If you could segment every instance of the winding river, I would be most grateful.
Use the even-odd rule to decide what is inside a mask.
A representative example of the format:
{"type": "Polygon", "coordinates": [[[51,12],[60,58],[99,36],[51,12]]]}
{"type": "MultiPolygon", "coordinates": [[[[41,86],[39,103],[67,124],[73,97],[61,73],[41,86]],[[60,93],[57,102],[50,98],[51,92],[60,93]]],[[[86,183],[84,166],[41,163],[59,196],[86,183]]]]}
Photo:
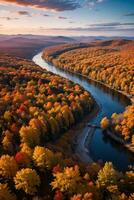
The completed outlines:
{"type": "MultiPolygon", "coordinates": [[[[124,111],[125,107],[130,104],[130,100],[125,96],[108,88],[97,83],[96,82],[87,80],[81,76],[76,75],[72,73],[59,69],[54,66],[50,64],[49,64],[42,59],[42,52],[33,57],[33,61],[38,65],[45,69],[61,76],[81,85],[84,88],[91,93],[100,107],[100,110],[98,114],[90,123],[99,124],[101,118],[105,116],[110,117],[112,113],[116,112],[117,113],[124,111]]],[[[91,156],[94,161],[100,160],[107,161],[112,161],[115,167],[119,170],[125,171],[128,167],[128,165],[134,165],[134,156],[123,147],[118,144],[103,134],[101,129],[96,129],[92,138],[92,140],[90,144],[86,150],[85,147],[85,140],[88,134],[87,127],[86,127],[81,134],[79,141],[78,147],[80,152],[83,152],[82,157],[82,159],[86,159],[87,162],[90,161],[89,151],[91,156]]]]}

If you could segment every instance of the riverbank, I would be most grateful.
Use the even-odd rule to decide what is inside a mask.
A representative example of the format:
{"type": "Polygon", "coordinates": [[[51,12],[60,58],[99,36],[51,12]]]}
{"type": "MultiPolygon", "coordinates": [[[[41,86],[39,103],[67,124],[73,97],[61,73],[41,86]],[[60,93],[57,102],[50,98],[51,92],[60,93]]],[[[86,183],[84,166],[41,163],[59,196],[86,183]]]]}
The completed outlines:
{"type": "Polygon", "coordinates": [[[90,94],[93,101],[93,106],[91,109],[90,113],[85,116],[83,116],[83,119],[72,127],[71,128],[71,129],[66,132],[58,138],[52,142],[47,144],[47,147],[55,151],[57,151],[62,152],[65,157],[71,157],[77,161],[83,161],[85,164],[87,161],[86,157],[84,160],[85,155],[84,157],[85,153],[87,158],[88,155],[88,160],[90,160],[90,162],[94,162],[93,161],[91,157],[89,149],[88,151],[89,143],[91,143],[92,137],[90,136],[93,136],[94,130],[90,129],[87,125],[89,122],[95,118],[100,110],[100,108],[93,96],[90,94]],[[80,145],[81,136],[83,139],[83,134],[87,135],[83,141],[83,144],[80,145]],[[85,126],[86,128],[88,130],[85,130],[85,126]],[[66,152],[65,150],[66,148],[66,152]]]}
{"type": "MultiPolygon", "coordinates": [[[[130,104],[134,104],[134,96],[128,94],[120,90],[114,89],[116,88],[111,87],[107,84],[97,80],[93,79],[92,78],[77,72],[71,70],[67,70],[63,68],[59,67],[61,66],[55,65],[56,67],[65,71],[66,72],[68,72],[76,75],[86,79],[86,80],[91,81],[92,81],[99,84],[100,85],[110,89],[111,90],[115,92],[117,92],[122,95],[129,99],[129,101],[132,103],[130,104]]],[[[46,59],[45,58],[42,54],[42,59],[44,59],[48,64],[53,65],[53,61],[52,63],[46,59]]]]}
{"type": "Polygon", "coordinates": [[[132,153],[134,153],[134,145],[130,143],[126,143],[123,139],[117,136],[113,133],[109,130],[111,129],[107,129],[106,132],[107,135],[114,140],[120,144],[121,144],[128,150],[132,153]]]}
{"type": "MultiPolygon", "coordinates": [[[[99,160],[103,160],[104,162],[109,161],[113,162],[113,163],[117,169],[123,171],[127,170],[129,165],[131,165],[134,158],[133,158],[132,154],[127,151],[124,147],[118,144],[113,140],[109,138],[104,136],[101,129],[95,129],[93,135],[93,137],[91,137],[91,142],[88,147],[88,144],[86,149],[84,145],[85,141],[88,143],[84,128],[87,125],[88,119],[87,122],[77,128],[77,130],[72,129],[70,130],[70,134],[65,134],[61,136],[63,138],[59,141],[58,139],[57,144],[60,144],[59,145],[52,147],[60,150],[61,148],[64,155],[65,151],[69,152],[68,155],[71,154],[77,159],[79,160],[78,156],[77,158],[77,153],[74,152],[74,148],[75,150],[77,146],[77,137],[73,137],[75,136],[74,132],[76,131],[78,136],[83,138],[81,147],[84,152],[85,155],[91,154],[93,160],[97,162],[99,160]],[[74,143],[72,143],[73,139],[74,143]],[[72,145],[70,145],[71,142],[72,145]]],[[[90,81],[86,79],[81,76],[75,76],[75,74],[74,73],[70,73],[53,65],[49,64],[42,58],[42,52],[41,52],[34,56],[33,60],[35,63],[48,71],[50,71],[55,74],[59,75],[70,80],[76,84],[77,84],[81,85],[84,89],[91,93],[94,98],[98,104],[100,109],[100,113],[99,111],[96,116],[89,122],[98,125],[102,118],[106,116],[110,117],[114,112],[119,113],[123,112],[126,106],[130,105],[130,101],[125,96],[104,87],[92,81],[90,81]]],[[[89,156],[85,156],[85,160],[89,160],[89,156]]],[[[82,164],[82,162],[78,163],[82,164]]]]}
{"type": "Polygon", "coordinates": [[[94,131],[90,129],[87,125],[89,121],[93,120],[93,118],[95,118],[100,110],[100,108],[98,104],[96,102],[94,98],[93,99],[93,105],[94,105],[89,114],[85,116],[84,117],[80,122],[74,125],[71,129],[66,132],[55,141],[52,143],[47,144],[47,146],[51,149],[55,151],[60,151],[65,157],[66,158],[70,157],[71,158],[76,162],[80,162],[87,163],[87,159],[89,164],[93,162],[92,156],[90,153],[89,149],[89,145],[91,142],[94,131]],[[84,137],[83,138],[83,133],[86,136],[84,137]],[[66,152],[65,150],[66,148],[66,152]],[[88,156],[88,160],[87,158],[88,156]]]}
{"type": "MultiPolygon", "coordinates": [[[[83,154],[83,149],[85,149],[86,155],[87,153],[90,161],[90,162],[94,161],[92,160],[90,151],[88,150],[91,142],[94,130],[93,131],[91,127],[91,130],[86,130],[86,128],[85,128],[81,135],[80,135],[75,139],[75,143],[72,144],[75,144],[76,148],[75,152],[80,159],[80,160],[84,161],[86,160],[85,157],[86,157],[84,153],[83,154]],[[83,147],[83,148],[80,147],[84,146],[83,147]],[[83,140],[84,137],[84,142],[83,140]],[[88,135],[87,133],[88,131],[88,135]],[[82,134],[82,138],[81,136],[82,134]]],[[[111,90],[119,93],[127,98],[131,103],[132,105],[134,102],[134,98],[132,97],[128,94],[110,87],[109,85],[104,83],[100,81],[95,80],[85,75],[83,75],[79,73],[69,70],[67,70],[58,66],[56,66],[56,67],[61,69],[72,74],[74,74],[81,77],[86,79],[86,80],[95,82],[105,87],[110,89],[111,90]]],[[[118,142],[124,146],[128,150],[132,153],[134,153],[134,148],[132,144],[125,144],[125,143],[122,139],[122,142],[118,141],[121,139],[116,137],[115,136],[115,135],[109,131],[108,133],[107,131],[108,136],[112,137],[110,138],[118,142]]],[[[53,63],[49,62],[46,60],[45,60],[48,64],[53,65],[53,63]]],[[[42,57],[44,60],[43,54],[42,57]]]]}
{"type": "MultiPolygon", "coordinates": [[[[90,163],[94,162],[93,161],[93,160],[90,147],[94,133],[95,129],[87,126],[84,128],[83,126],[83,129],[81,133],[76,135],[75,142],[76,140],[76,144],[75,153],[80,160],[86,163],[87,163],[87,159],[89,164],[90,163]],[[84,153],[83,151],[84,149],[84,153]],[[87,158],[88,156],[88,159],[87,158]]],[[[88,119],[88,123],[96,117],[100,111],[100,108],[96,101],[94,99],[94,108],[88,119]]]]}

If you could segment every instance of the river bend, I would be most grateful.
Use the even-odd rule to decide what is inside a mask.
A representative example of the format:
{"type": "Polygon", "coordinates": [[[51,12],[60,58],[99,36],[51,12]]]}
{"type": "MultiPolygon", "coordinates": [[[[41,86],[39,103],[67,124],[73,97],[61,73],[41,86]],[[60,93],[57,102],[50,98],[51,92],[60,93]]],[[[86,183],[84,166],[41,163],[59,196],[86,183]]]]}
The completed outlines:
{"type": "MultiPolygon", "coordinates": [[[[65,71],[45,62],[42,58],[42,52],[34,56],[33,60],[36,64],[45,69],[61,76],[81,85],[84,89],[90,92],[100,107],[100,110],[97,116],[91,121],[89,122],[92,123],[99,124],[101,119],[105,116],[110,117],[112,113],[116,112],[117,113],[124,111],[125,107],[130,104],[130,103],[129,99],[125,96],[108,88],[97,83],[96,82],[87,80],[81,76],[76,75],[72,73],[65,71]]],[[[90,154],[93,160],[95,161],[99,160],[108,161],[112,161],[114,165],[118,170],[122,170],[123,171],[127,169],[129,164],[130,165],[134,165],[134,156],[123,147],[104,135],[100,129],[96,129],[89,147],[88,146],[88,150],[90,150],[90,154]]],[[[80,145],[82,145],[84,141],[87,136],[87,132],[83,130],[83,132],[81,136],[80,145]]],[[[90,158],[86,150],[85,154],[87,161],[87,163],[90,158]]],[[[83,151],[85,151],[84,148],[83,151]]]]}

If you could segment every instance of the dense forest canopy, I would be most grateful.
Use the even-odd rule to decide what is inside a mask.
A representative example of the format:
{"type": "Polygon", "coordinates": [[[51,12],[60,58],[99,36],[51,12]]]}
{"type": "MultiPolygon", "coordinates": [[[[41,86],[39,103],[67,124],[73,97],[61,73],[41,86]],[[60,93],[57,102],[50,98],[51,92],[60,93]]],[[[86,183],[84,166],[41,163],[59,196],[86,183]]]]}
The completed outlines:
{"type": "Polygon", "coordinates": [[[28,200],[35,196],[39,199],[43,200],[48,199],[61,200],[65,199],[76,200],[102,200],[108,197],[112,197],[116,196],[119,200],[127,199],[132,200],[134,196],[133,192],[134,188],[133,180],[134,174],[132,169],[124,173],[118,172],[110,162],[103,163],[94,163],[87,165],[80,163],[72,158],[68,158],[60,152],[51,149],[47,147],[47,142],[52,142],[86,115],[91,112],[94,105],[94,101],[90,94],[79,85],[75,84],[68,80],[42,69],[31,61],[1,54],[0,59],[0,138],[1,142],[0,147],[0,199],[5,200],[27,199],[28,200]]]}
{"type": "Polygon", "coordinates": [[[84,48],[80,47],[75,50],[71,43],[69,48],[73,50],[68,51],[69,45],[59,45],[55,47],[46,48],[43,55],[45,59],[51,62],[55,65],[59,67],[79,73],[88,77],[106,84],[110,87],[121,91],[130,95],[134,95],[134,41],[124,40],[112,40],[108,41],[99,41],[90,43],[89,47],[84,48]],[[58,51],[58,56],[57,54],[58,51]]]}

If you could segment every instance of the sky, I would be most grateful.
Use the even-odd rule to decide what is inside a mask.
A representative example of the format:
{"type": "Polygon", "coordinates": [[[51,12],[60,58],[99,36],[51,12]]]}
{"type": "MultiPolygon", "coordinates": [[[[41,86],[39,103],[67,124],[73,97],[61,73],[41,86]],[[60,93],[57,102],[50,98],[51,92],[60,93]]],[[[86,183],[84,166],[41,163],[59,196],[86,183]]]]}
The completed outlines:
{"type": "Polygon", "coordinates": [[[107,36],[134,36],[134,0],[0,0],[0,34],[27,34],[50,35],[80,36],[84,35],[87,36],[101,36],[99,35],[107,36]]]}

